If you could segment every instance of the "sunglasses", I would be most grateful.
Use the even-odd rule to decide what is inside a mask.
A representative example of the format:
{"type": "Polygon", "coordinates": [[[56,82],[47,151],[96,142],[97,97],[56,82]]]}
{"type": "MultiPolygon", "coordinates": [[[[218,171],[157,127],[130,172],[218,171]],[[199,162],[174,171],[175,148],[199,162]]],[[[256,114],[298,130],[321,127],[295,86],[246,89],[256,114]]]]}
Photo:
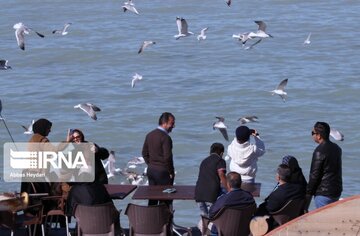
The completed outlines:
{"type": "Polygon", "coordinates": [[[314,136],[312,135],[319,134],[313,131],[311,131],[311,135],[314,136]]]}
{"type": "Polygon", "coordinates": [[[81,136],[73,136],[73,139],[81,139],[81,136]]]}

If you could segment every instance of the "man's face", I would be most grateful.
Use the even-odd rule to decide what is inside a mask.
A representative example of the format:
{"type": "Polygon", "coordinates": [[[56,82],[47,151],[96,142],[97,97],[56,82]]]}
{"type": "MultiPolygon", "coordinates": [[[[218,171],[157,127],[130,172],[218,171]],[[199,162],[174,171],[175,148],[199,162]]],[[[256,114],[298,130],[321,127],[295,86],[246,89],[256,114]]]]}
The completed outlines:
{"type": "Polygon", "coordinates": [[[318,133],[313,129],[311,133],[312,135],[313,140],[317,143],[321,142],[320,141],[320,137],[319,133],[318,133]]]}
{"type": "Polygon", "coordinates": [[[165,131],[166,129],[169,134],[175,126],[175,119],[172,117],[170,117],[168,121],[168,122],[165,123],[164,127],[165,131]]]}

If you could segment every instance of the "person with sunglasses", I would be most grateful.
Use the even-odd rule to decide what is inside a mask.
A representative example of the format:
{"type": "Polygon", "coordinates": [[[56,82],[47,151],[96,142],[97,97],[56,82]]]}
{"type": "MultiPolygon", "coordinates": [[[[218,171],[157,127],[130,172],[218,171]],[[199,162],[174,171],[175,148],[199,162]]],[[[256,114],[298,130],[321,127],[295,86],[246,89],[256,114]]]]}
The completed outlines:
{"type": "Polygon", "coordinates": [[[315,142],[319,144],[313,152],[311,165],[308,184],[307,187],[307,201],[310,203],[312,196],[314,196],[315,206],[318,208],[339,200],[343,189],[342,182],[342,149],[336,144],[329,140],[330,130],[330,126],[325,122],[316,122],[311,132],[312,137],[315,142]]]}

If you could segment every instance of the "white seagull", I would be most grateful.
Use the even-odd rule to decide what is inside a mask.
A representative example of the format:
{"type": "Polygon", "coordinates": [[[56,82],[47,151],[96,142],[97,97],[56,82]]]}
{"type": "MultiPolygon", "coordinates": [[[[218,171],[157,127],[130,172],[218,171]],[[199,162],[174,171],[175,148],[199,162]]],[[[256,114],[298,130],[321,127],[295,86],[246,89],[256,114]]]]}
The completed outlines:
{"type": "Polygon", "coordinates": [[[240,121],[241,124],[245,124],[251,122],[256,122],[258,121],[258,117],[256,116],[244,116],[246,117],[242,117],[237,120],[240,121]]]}
{"type": "Polygon", "coordinates": [[[152,41],[144,41],[141,46],[139,50],[138,49],[138,53],[139,55],[142,51],[143,53],[143,50],[147,47],[151,45],[156,44],[156,42],[152,41]]]}
{"type": "Polygon", "coordinates": [[[28,34],[31,32],[29,31],[34,31],[38,36],[44,38],[44,35],[39,33],[36,31],[32,30],[32,29],[27,27],[21,22],[14,24],[13,28],[15,29],[15,34],[17,41],[17,43],[20,48],[20,49],[25,50],[25,41],[24,34],[28,34]]]}
{"type": "Polygon", "coordinates": [[[311,34],[310,32],[309,34],[303,43],[303,45],[308,45],[312,42],[310,40],[311,34]]]}
{"type": "Polygon", "coordinates": [[[116,168],[115,165],[116,160],[115,156],[115,152],[114,151],[110,151],[109,156],[107,161],[104,165],[104,168],[108,167],[108,173],[107,177],[109,178],[113,177],[117,174],[121,172],[121,170],[120,168],[116,168]]]}
{"type": "Polygon", "coordinates": [[[132,158],[130,161],[129,160],[127,164],[130,165],[135,165],[144,164],[145,162],[144,158],[142,157],[136,157],[132,158]]]}
{"type": "Polygon", "coordinates": [[[73,23],[66,23],[63,28],[62,30],[53,30],[52,32],[53,34],[58,33],[62,35],[67,35],[68,33],[67,28],[68,30],[68,27],[73,23]]]}
{"type": "Polygon", "coordinates": [[[186,37],[190,35],[193,35],[193,33],[189,31],[188,30],[188,25],[185,19],[183,18],[181,18],[177,17],[176,20],[178,30],[178,34],[173,36],[177,39],[179,39],[181,37],[186,37]]]}
{"type": "Polygon", "coordinates": [[[25,129],[24,134],[33,134],[33,125],[35,121],[33,120],[32,119],[32,123],[27,127],[23,125],[20,125],[25,129]]]}
{"type": "Polygon", "coordinates": [[[0,60],[0,70],[3,70],[12,69],[12,67],[8,65],[8,60],[0,60]]]}
{"type": "Polygon", "coordinates": [[[124,12],[129,11],[130,11],[138,15],[139,15],[139,13],[135,7],[135,4],[131,1],[133,0],[129,0],[123,3],[125,4],[122,7],[124,12]]]}
{"type": "Polygon", "coordinates": [[[143,76],[142,76],[137,73],[134,74],[136,75],[134,75],[132,80],[131,83],[132,88],[134,88],[137,81],[138,81],[142,80],[143,76]]]}
{"type": "Polygon", "coordinates": [[[248,36],[249,39],[258,38],[262,38],[260,39],[266,38],[273,37],[273,36],[267,33],[266,32],[266,27],[267,27],[265,23],[266,22],[260,21],[255,21],[256,24],[258,24],[258,31],[254,33],[255,32],[250,32],[248,36]]]}
{"type": "Polygon", "coordinates": [[[93,104],[91,103],[84,103],[76,105],[73,107],[76,109],[78,108],[82,110],[88,114],[92,119],[97,120],[96,112],[101,111],[101,109],[93,104]]]}
{"type": "Polygon", "coordinates": [[[285,101],[285,97],[286,99],[287,94],[284,90],[285,86],[287,85],[288,79],[284,79],[284,80],[280,82],[280,83],[276,88],[276,89],[269,92],[272,92],[272,95],[276,94],[280,96],[282,99],[284,103],[285,101]]]}
{"type": "Polygon", "coordinates": [[[331,128],[330,131],[330,136],[332,137],[337,141],[344,141],[344,135],[340,132],[337,130],[333,128],[331,128]]]}
{"type": "Polygon", "coordinates": [[[217,129],[219,130],[225,139],[226,141],[230,141],[229,140],[227,132],[227,127],[224,123],[224,117],[215,117],[219,120],[213,123],[213,128],[214,130],[217,129]]]}
{"type": "Polygon", "coordinates": [[[206,37],[205,33],[208,29],[210,27],[205,27],[207,28],[203,28],[200,33],[197,37],[197,40],[201,41],[199,40],[205,40],[207,36],[206,37]]]}

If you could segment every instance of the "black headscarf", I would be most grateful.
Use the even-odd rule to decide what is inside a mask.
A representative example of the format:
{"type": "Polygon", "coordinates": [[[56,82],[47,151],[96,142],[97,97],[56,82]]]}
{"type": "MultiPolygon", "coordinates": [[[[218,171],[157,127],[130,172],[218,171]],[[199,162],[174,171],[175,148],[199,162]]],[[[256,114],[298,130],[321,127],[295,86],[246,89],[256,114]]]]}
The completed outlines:
{"type": "Polygon", "coordinates": [[[296,158],[292,156],[288,155],[284,157],[283,158],[282,164],[285,164],[290,168],[291,172],[291,180],[288,182],[293,183],[300,184],[306,188],[307,182],[304,176],[296,158]]]}
{"type": "Polygon", "coordinates": [[[48,130],[51,129],[52,125],[52,123],[48,120],[43,118],[38,120],[33,124],[33,130],[34,134],[39,134],[43,136],[47,136],[48,134],[48,130]]]}

